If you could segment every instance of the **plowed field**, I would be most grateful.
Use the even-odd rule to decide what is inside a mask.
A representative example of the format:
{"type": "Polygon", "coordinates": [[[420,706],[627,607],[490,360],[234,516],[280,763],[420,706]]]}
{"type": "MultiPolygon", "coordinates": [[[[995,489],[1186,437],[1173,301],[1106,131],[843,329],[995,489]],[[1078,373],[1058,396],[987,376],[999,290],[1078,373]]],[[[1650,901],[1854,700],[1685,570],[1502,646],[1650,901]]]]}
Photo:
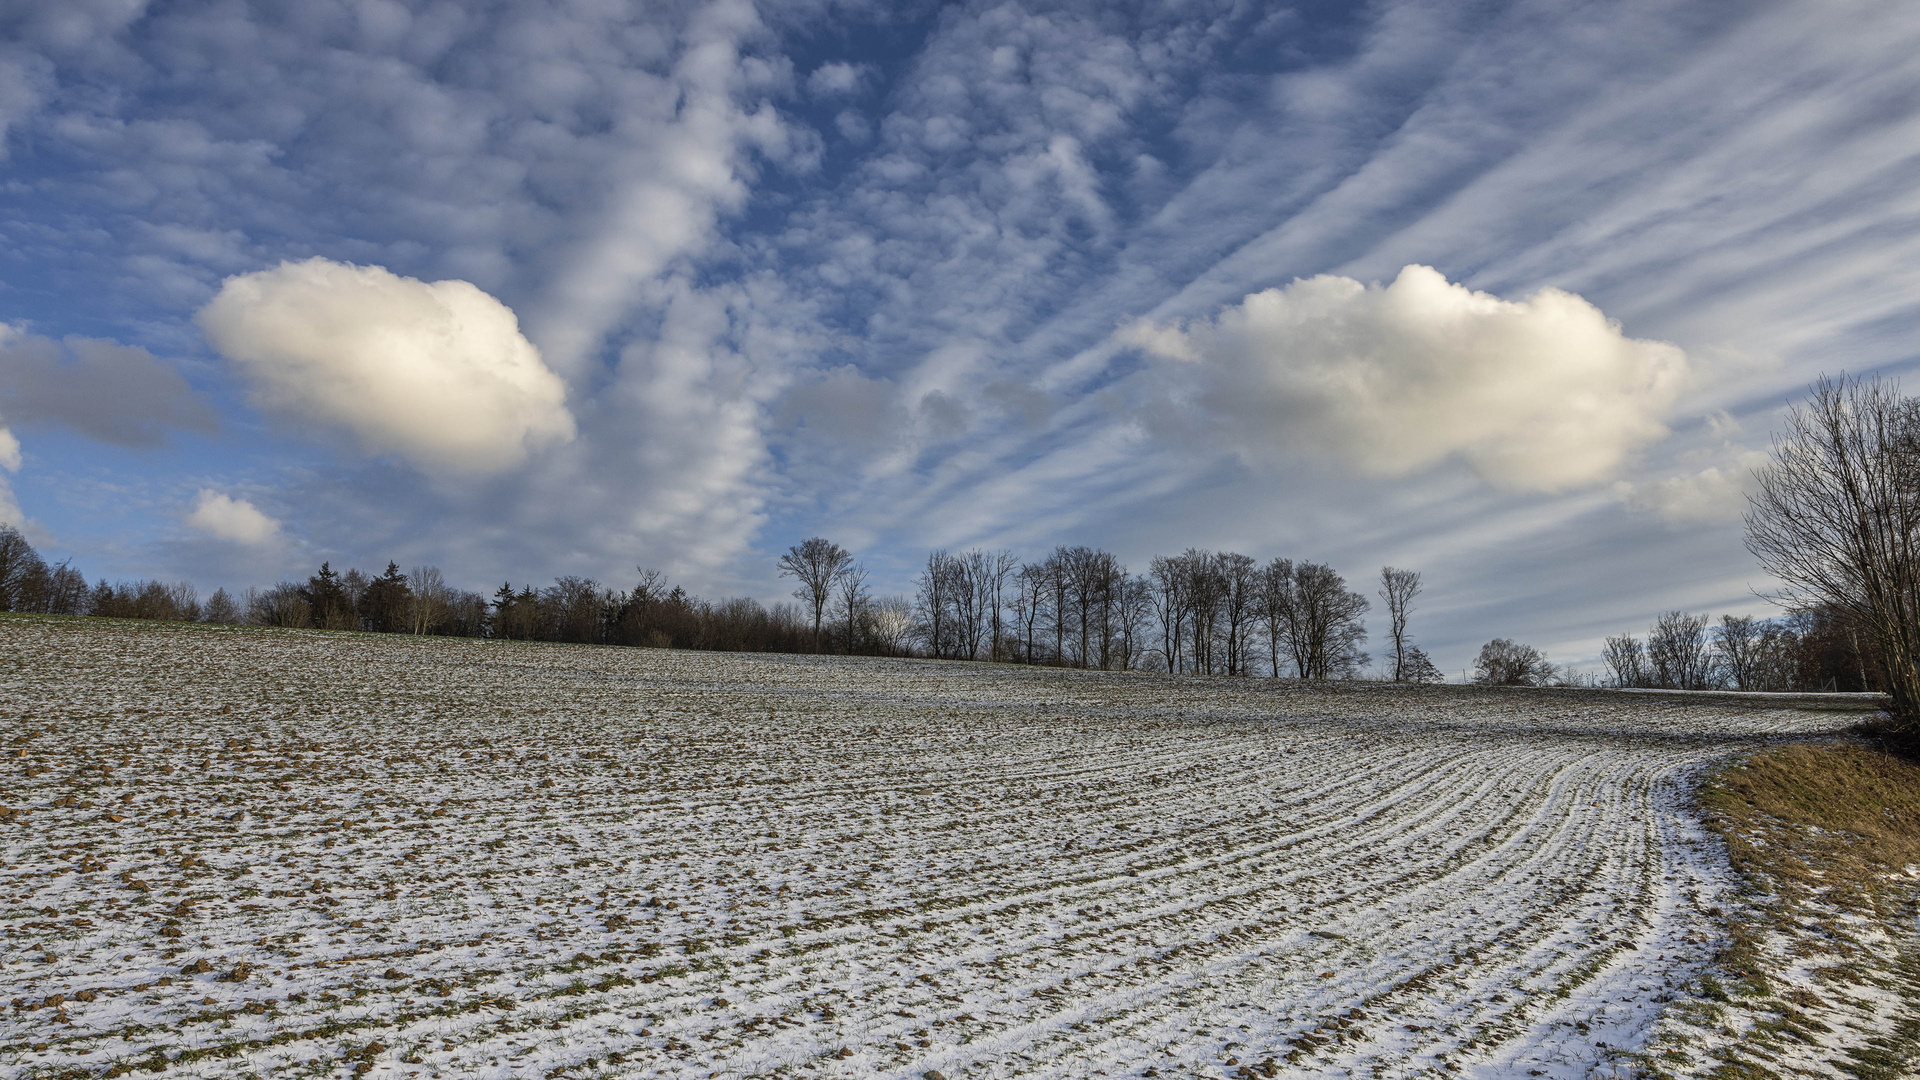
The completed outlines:
{"type": "Polygon", "coordinates": [[[1,1075],[95,1075],[153,1068],[190,1075],[861,1077],[1412,1075],[1584,1076],[1643,1044],[1656,1017],[1713,953],[1726,865],[1687,812],[1689,786],[1707,764],[1783,736],[1841,727],[1856,718],[1779,701],[1177,678],[874,659],[769,657],[30,618],[0,619],[0,724],[9,772],[0,793],[1,1075]]]}

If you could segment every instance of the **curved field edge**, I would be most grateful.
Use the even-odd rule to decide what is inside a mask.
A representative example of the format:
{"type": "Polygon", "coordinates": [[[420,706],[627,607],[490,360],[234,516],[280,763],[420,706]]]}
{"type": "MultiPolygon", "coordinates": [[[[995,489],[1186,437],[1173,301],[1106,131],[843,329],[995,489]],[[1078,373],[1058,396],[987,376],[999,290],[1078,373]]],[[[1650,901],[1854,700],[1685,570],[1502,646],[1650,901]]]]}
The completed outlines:
{"type": "Polygon", "coordinates": [[[688,653],[374,635],[0,617],[0,730],[13,772],[0,805],[1,1075],[728,1076],[1082,1076],[1459,1075],[1583,1077],[1630,1059],[1702,971],[1734,878],[1691,802],[1700,774],[1729,758],[1844,728],[1863,706],[1847,702],[1208,679],[916,661],[688,653]]]}
{"type": "Polygon", "coordinates": [[[1920,1049],[1920,764],[1852,739],[1788,745],[1741,757],[1708,775],[1697,796],[1703,820],[1722,841],[1739,886],[1722,913],[1727,942],[1709,974],[1693,987],[1699,996],[1673,1008],[1637,1062],[1649,1075],[1700,1075],[1723,1078],[1830,1077],[1884,1080],[1914,1075],[1920,1049]]]}

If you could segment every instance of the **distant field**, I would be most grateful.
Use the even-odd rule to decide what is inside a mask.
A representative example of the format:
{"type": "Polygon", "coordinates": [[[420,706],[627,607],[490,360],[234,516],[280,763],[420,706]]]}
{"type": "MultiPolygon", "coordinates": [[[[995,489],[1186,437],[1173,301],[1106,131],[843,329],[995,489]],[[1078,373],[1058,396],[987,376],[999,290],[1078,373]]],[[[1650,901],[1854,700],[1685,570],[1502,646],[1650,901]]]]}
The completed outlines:
{"type": "Polygon", "coordinates": [[[193,1075],[860,1077],[1411,1075],[1586,1077],[1643,1045],[1659,1013],[1715,953],[1727,863],[1687,812],[1689,786],[1708,764],[1782,737],[1844,727],[1858,714],[1801,710],[1794,700],[1294,684],[864,659],[749,656],[12,617],[0,619],[0,729],[9,763],[0,795],[1,1075],[88,1076],[154,1069],[193,1075]]]}

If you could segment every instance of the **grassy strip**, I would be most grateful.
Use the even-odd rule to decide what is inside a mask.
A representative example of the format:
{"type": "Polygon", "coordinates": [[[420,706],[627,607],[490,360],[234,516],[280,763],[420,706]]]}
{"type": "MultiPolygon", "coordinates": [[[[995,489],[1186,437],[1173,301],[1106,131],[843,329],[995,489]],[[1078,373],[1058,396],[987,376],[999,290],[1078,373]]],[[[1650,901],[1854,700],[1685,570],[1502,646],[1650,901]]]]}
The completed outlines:
{"type": "Polygon", "coordinates": [[[1744,876],[1766,878],[1800,899],[1824,888],[1827,901],[1857,912],[1880,912],[1892,900],[1886,879],[1920,863],[1920,764],[1855,744],[1798,744],[1770,751],[1717,774],[1701,792],[1701,804],[1726,840],[1734,868],[1744,876]]]}
{"type": "Polygon", "coordinates": [[[1655,1076],[1673,1071],[1722,1079],[1810,1075],[1892,1080],[1920,1059],[1920,938],[1912,931],[1920,883],[1920,764],[1856,743],[1813,743],[1774,748],[1719,770],[1703,786],[1698,799],[1707,823],[1722,839],[1743,891],[1724,919],[1728,939],[1700,988],[1705,1001],[1675,1011],[1690,1052],[1650,1052],[1640,1064],[1655,1076]],[[1895,996],[1904,1004],[1897,1016],[1862,1025],[1870,1008],[1859,992],[1864,987],[1895,996]]]}

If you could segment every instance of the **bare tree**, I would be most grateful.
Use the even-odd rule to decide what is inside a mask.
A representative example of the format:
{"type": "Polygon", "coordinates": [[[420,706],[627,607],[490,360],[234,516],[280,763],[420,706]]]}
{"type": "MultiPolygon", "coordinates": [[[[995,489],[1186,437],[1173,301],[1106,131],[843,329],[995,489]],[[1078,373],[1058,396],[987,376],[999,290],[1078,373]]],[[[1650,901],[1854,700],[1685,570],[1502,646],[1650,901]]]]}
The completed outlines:
{"type": "Polygon", "coordinates": [[[1271,677],[1278,678],[1281,674],[1281,654],[1284,649],[1292,654],[1290,631],[1295,610],[1293,567],[1291,560],[1275,557],[1261,568],[1259,584],[1260,598],[1259,614],[1263,623],[1269,651],[1271,677]]]}
{"type": "Polygon", "coordinates": [[[1804,673],[1805,640],[1795,623],[1803,620],[1790,616],[1784,619],[1769,620],[1763,624],[1755,651],[1754,676],[1755,684],[1752,688],[1757,690],[1780,691],[1805,688],[1809,682],[1804,673]]]}
{"type": "Polygon", "coordinates": [[[1081,664],[1086,667],[1098,666],[1102,670],[1113,669],[1117,658],[1119,632],[1118,621],[1122,589],[1127,576],[1127,570],[1112,553],[1094,549],[1079,549],[1084,553],[1078,564],[1079,574],[1076,589],[1079,598],[1081,634],[1081,664]]]}
{"type": "Polygon", "coordinates": [[[1735,689],[1746,691],[1761,689],[1762,649],[1767,627],[1763,621],[1750,616],[1724,615],[1713,636],[1713,646],[1719,666],[1735,689]]]}
{"type": "Polygon", "coordinates": [[[1008,587],[1021,564],[1011,551],[1002,550],[984,554],[976,579],[981,587],[981,601],[988,614],[990,650],[990,659],[997,661],[1002,659],[1004,632],[1004,614],[1009,606],[1008,587]]]}
{"type": "Polygon", "coordinates": [[[1296,592],[1308,638],[1311,667],[1305,677],[1317,679],[1349,677],[1368,659],[1359,646],[1367,637],[1361,617],[1370,607],[1369,599],[1345,587],[1345,579],[1325,564],[1300,563],[1295,568],[1296,592]]]}
{"type": "Polygon", "coordinates": [[[412,568],[407,577],[410,592],[409,623],[410,632],[417,635],[429,633],[441,617],[449,592],[440,569],[431,565],[412,568]]]}
{"type": "MultiPolygon", "coordinates": [[[[1323,679],[1349,676],[1368,659],[1358,646],[1366,637],[1361,617],[1371,606],[1366,597],[1346,588],[1344,579],[1328,565],[1304,562],[1295,564],[1276,559],[1262,576],[1263,604],[1271,604],[1277,615],[1270,616],[1269,635],[1277,630],[1284,640],[1298,676],[1305,679],[1323,679]]],[[[1278,647],[1272,649],[1277,663],[1278,647]]]]}
{"type": "Polygon", "coordinates": [[[1214,571],[1220,590],[1221,610],[1226,622],[1226,671],[1228,675],[1241,676],[1250,674],[1249,642],[1259,604],[1259,574],[1255,560],[1243,554],[1223,552],[1214,557],[1214,571]]]}
{"type": "Polygon", "coordinates": [[[0,523],[0,611],[20,610],[26,606],[26,593],[30,591],[30,584],[36,577],[45,573],[45,564],[27,539],[13,526],[0,523]]]}
{"type": "Polygon", "coordinates": [[[365,629],[363,617],[360,613],[368,590],[372,582],[361,572],[355,568],[351,568],[339,577],[339,586],[345,606],[345,617],[342,621],[345,628],[357,630],[365,629]]]}
{"type": "Polygon", "coordinates": [[[1538,649],[1506,639],[1494,639],[1483,646],[1475,662],[1474,681],[1485,685],[1542,686],[1551,681],[1557,670],[1538,649]]]}
{"type": "Polygon", "coordinates": [[[1071,612],[1077,637],[1073,659],[1076,666],[1086,668],[1093,666],[1092,635],[1097,624],[1093,611],[1104,583],[1106,568],[1103,564],[1103,554],[1085,546],[1058,549],[1063,579],[1069,591],[1059,598],[1064,602],[1071,596],[1071,612]]]}
{"type": "Polygon", "coordinates": [[[1189,549],[1177,558],[1185,579],[1183,587],[1186,595],[1189,637],[1192,650],[1190,669],[1196,673],[1211,674],[1215,671],[1214,643],[1216,638],[1224,587],[1212,554],[1204,550],[1189,549]]]}
{"type": "MultiPolygon", "coordinates": [[[[541,591],[540,605],[547,610],[543,619],[560,641],[576,643],[595,643],[603,640],[605,613],[612,597],[593,579],[567,575],[556,579],[554,583],[541,591]]],[[[434,621],[436,625],[449,615],[454,597],[452,590],[441,589],[434,621]]]]}
{"type": "Polygon", "coordinates": [[[811,608],[816,653],[820,651],[823,616],[835,584],[852,564],[852,556],[838,545],[822,537],[811,537],[792,547],[778,559],[779,575],[795,577],[800,584],[792,594],[811,608]]]}
{"type": "Polygon", "coordinates": [[[1189,610],[1187,577],[1182,560],[1177,557],[1154,556],[1149,567],[1152,601],[1161,629],[1161,648],[1169,673],[1181,671],[1186,622],[1189,610]]]}
{"type": "Polygon", "coordinates": [[[240,621],[242,614],[232,596],[223,588],[218,588],[208,599],[202,610],[202,617],[205,622],[212,624],[232,624],[240,621]]]}
{"type": "Polygon", "coordinates": [[[72,615],[85,613],[89,606],[88,589],[83,576],[66,561],[49,567],[22,534],[10,525],[0,524],[0,610],[72,615]]]}
{"type": "Polygon", "coordinates": [[[949,566],[953,585],[949,592],[958,654],[967,660],[980,658],[982,640],[988,640],[991,651],[992,643],[989,637],[999,620],[998,612],[993,610],[998,602],[999,584],[996,579],[997,556],[979,549],[974,549],[955,557],[949,566]]]}
{"type": "Polygon", "coordinates": [[[926,565],[916,580],[915,608],[921,631],[928,643],[930,655],[936,659],[944,657],[953,646],[954,634],[951,614],[957,583],[956,557],[943,550],[929,552],[926,565]]]}
{"type": "Polygon", "coordinates": [[[1439,683],[1444,681],[1444,676],[1424,651],[1418,645],[1407,647],[1404,662],[1404,681],[1419,684],[1439,683]]]}
{"type": "Polygon", "coordinates": [[[309,625],[309,607],[302,595],[300,586],[294,582],[283,581],[265,590],[249,588],[246,595],[247,620],[256,625],[283,627],[304,627],[309,625]]]}
{"type": "Polygon", "coordinates": [[[1135,574],[1122,577],[1116,590],[1116,656],[1120,670],[1131,670],[1142,665],[1149,650],[1145,646],[1147,628],[1152,620],[1153,604],[1152,588],[1146,579],[1135,574]]]}
{"type": "Polygon", "coordinates": [[[165,607],[168,613],[161,617],[177,621],[201,621],[202,611],[195,586],[188,582],[181,581],[164,585],[166,597],[165,607]]]}
{"type": "Polygon", "coordinates": [[[869,607],[874,634],[881,649],[887,655],[903,655],[907,653],[914,629],[913,606],[905,597],[889,596],[872,602],[869,607]]]}
{"type": "Polygon", "coordinates": [[[1785,433],[1776,438],[1770,463],[1756,472],[1757,488],[1746,516],[1747,545],[1767,571],[1786,585],[1778,599],[1792,609],[1824,604],[1849,613],[1875,646],[1892,702],[1891,727],[1904,738],[1920,737],[1920,464],[1920,405],[1901,397],[1895,383],[1860,379],[1819,379],[1808,402],[1789,411],[1785,433]]]}
{"type": "Polygon", "coordinates": [[[1069,601],[1074,591],[1075,576],[1074,563],[1078,557],[1077,550],[1062,546],[1057,548],[1047,561],[1047,580],[1049,587],[1049,610],[1054,639],[1053,663],[1064,667],[1068,662],[1065,641],[1073,610],[1069,601]]]}
{"type": "Polygon", "coordinates": [[[42,610],[50,614],[76,615],[86,613],[87,586],[83,575],[66,560],[48,570],[42,610]]]}
{"type": "Polygon", "coordinates": [[[856,564],[849,567],[840,575],[836,585],[838,604],[845,618],[847,651],[850,655],[855,651],[857,640],[856,632],[858,619],[865,607],[867,596],[865,585],[868,573],[864,566],[856,564]]]}
{"type": "Polygon", "coordinates": [[[1711,688],[1715,683],[1713,657],[1707,632],[1708,616],[1669,611],[1661,615],[1649,632],[1646,648],[1647,661],[1653,683],[1659,687],[1694,690],[1711,688]]]}
{"type": "Polygon", "coordinates": [[[1624,688],[1645,687],[1650,681],[1645,654],[1640,642],[1629,634],[1606,638],[1603,654],[1614,686],[1624,688]]]}
{"type": "Polygon", "coordinates": [[[1023,564],[1015,575],[1013,611],[1022,639],[1024,663],[1034,664],[1034,641],[1036,628],[1047,615],[1047,601],[1051,591],[1050,568],[1048,562],[1023,564]]]}
{"type": "Polygon", "coordinates": [[[670,591],[669,579],[665,572],[657,569],[636,565],[637,580],[630,594],[631,600],[643,603],[654,603],[664,600],[670,591]]]}
{"type": "Polygon", "coordinates": [[[1408,681],[1407,661],[1409,645],[1406,632],[1407,622],[1412,602],[1422,589],[1422,576],[1416,571],[1384,566],[1381,571],[1381,586],[1378,594],[1387,606],[1389,621],[1388,637],[1393,650],[1393,681],[1408,681]]]}

